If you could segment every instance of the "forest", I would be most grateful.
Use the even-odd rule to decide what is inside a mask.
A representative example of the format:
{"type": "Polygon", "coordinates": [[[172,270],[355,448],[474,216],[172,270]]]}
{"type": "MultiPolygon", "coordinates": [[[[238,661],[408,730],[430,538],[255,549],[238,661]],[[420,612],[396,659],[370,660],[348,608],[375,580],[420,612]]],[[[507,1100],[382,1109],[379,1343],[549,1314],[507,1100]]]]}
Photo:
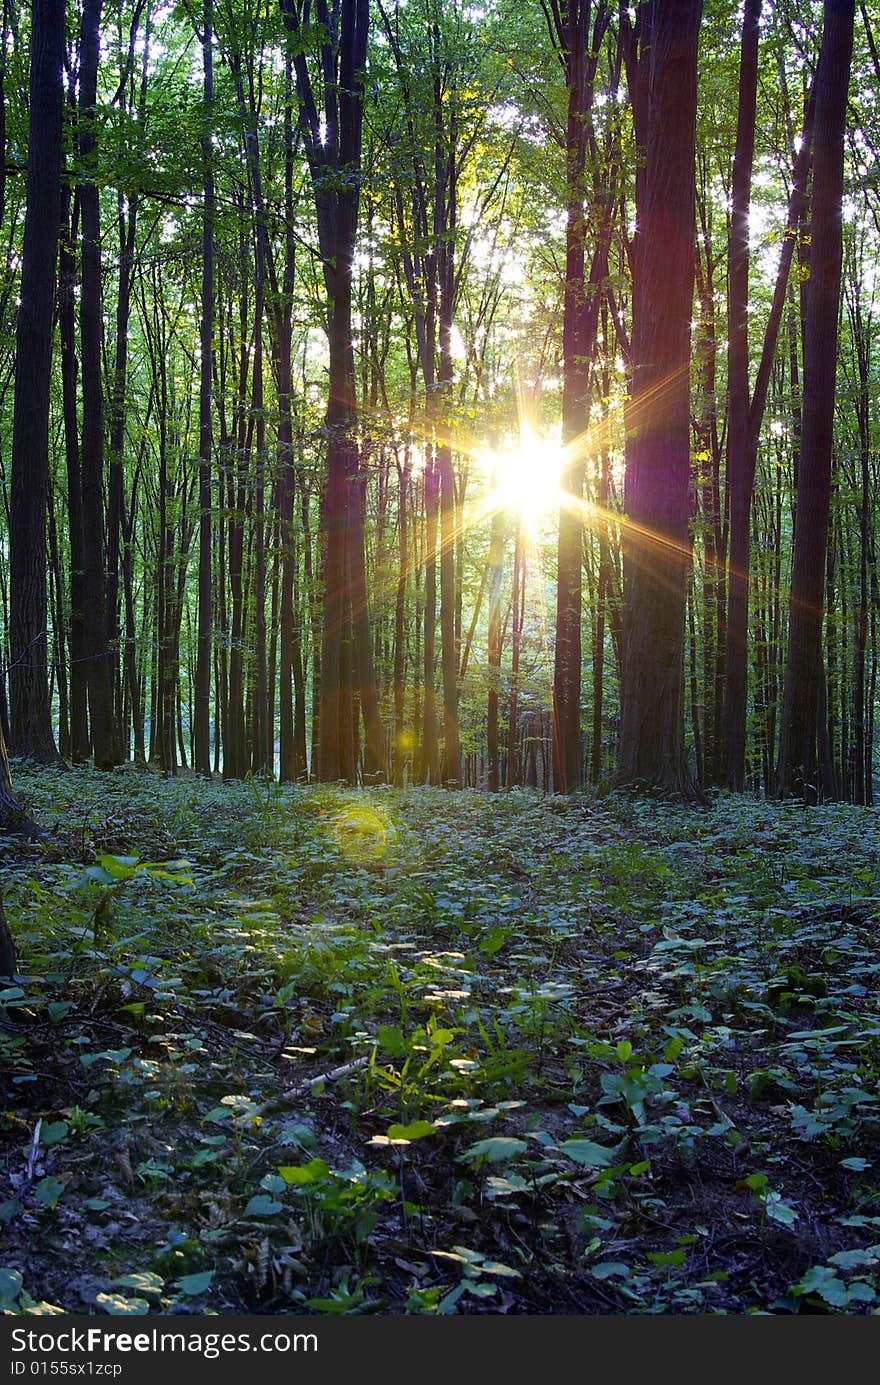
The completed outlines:
{"type": "Polygon", "coordinates": [[[878,1147],[880,836],[873,806],[878,657],[880,10],[867,0],[30,0],[3,0],[0,73],[0,822],[0,1308],[4,1314],[819,1314],[880,1312],[878,1147]]]}

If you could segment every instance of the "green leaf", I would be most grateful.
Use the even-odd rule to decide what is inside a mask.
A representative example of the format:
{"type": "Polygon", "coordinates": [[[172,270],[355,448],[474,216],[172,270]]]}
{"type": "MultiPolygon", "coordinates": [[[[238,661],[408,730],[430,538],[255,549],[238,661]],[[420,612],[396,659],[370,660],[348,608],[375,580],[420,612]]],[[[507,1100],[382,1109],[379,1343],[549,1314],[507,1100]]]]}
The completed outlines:
{"type": "Polygon", "coordinates": [[[621,1278],[628,1279],[632,1273],[629,1266],[623,1262],[612,1262],[601,1262],[591,1267],[589,1271],[595,1278],[602,1280],[613,1278],[621,1278]]]}
{"type": "Polygon", "coordinates": [[[629,1040],[621,1040],[617,1045],[616,1051],[618,1059],[623,1062],[628,1062],[633,1053],[633,1046],[629,1040]]]}
{"type": "Polygon", "coordinates": [[[325,1181],[329,1178],[329,1168],[323,1159],[317,1158],[304,1165],[279,1167],[277,1171],[286,1184],[294,1186],[303,1186],[325,1181]]]}
{"type": "Polygon", "coordinates": [[[846,1270],[876,1265],[878,1256],[867,1250],[856,1249],[838,1252],[829,1257],[829,1263],[846,1270]]]}
{"type": "Polygon", "coordinates": [[[35,1201],[48,1208],[54,1208],[57,1204],[64,1191],[66,1183],[51,1175],[40,1180],[36,1187],[34,1195],[35,1201]]]}
{"type": "Polygon", "coordinates": [[[687,1254],[687,1250],[682,1248],[669,1252],[648,1252],[646,1258],[659,1267],[679,1267],[685,1262],[687,1254]]]}
{"type": "Polygon", "coordinates": [[[378,1032],[378,1043],[383,1052],[392,1058],[402,1056],[407,1050],[407,1045],[402,1032],[400,1028],[395,1026],[380,1025],[378,1032]]]}
{"type": "Polygon", "coordinates": [[[247,1217],[264,1217],[276,1215],[284,1209],[284,1205],[267,1194],[258,1194],[251,1197],[245,1207],[242,1216],[247,1217]]]}
{"type": "Polygon", "coordinates": [[[457,1157],[462,1161],[471,1162],[479,1159],[483,1159],[488,1162],[499,1162],[516,1157],[527,1149],[526,1141],[512,1137],[494,1137],[477,1142],[457,1157]]]}
{"type": "Polygon", "coordinates": [[[72,1007],[72,1002],[68,1001],[52,1001],[47,1006],[47,1013],[48,1017],[52,1023],[56,1023],[63,1019],[72,1007]]]}
{"type": "Polygon", "coordinates": [[[146,1315],[150,1310],[148,1301],[139,1297],[129,1298],[121,1294],[100,1292],[95,1297],[95,1304],[107,1313],[114,1316],[137,1315],[146,1315]]]}
{"type": "Polygon", "coordinates": [[[107,854],[99,857],[99,866],[114,880],[124,880],[130,878],[136,871],[140,858],[136,856],[122,857],[107,854]]]}
{"type": "Polygon", "coordinates": [[[204,1271],[204,1272],[187,1275],[180,1278],[177,1282],[178,1291],[186,1296],[194,1296],[204,1293],[211,1285],[214,1275],[214,1270],[204,1271]]]}
{"type": "Polygon", "coordinates": [[[577,1138],[565,1140],[559,1147],[571,1160],[584,1167],[596,1168],[609,1166],[613,1163],[615,1151],[590,1140],[577,1138]]]}
{"type": "Polygon", "coordinates": [[[164,1280],[161,1276],[149,1271],[131,1273],[112,1279],[112,1288],[131,1288],[143,1294],[160,1294],[164,1285],[164,1280]]]}
{"type": "Polygon", "coordinates": [[[836,1307],[846,1307],[849,1297],[845,1283],[827,1266],[821,1265],[812,1267],[802,1278],[794,1291],[799,1294],[817,1293],[830,1305],[836,1307]]]}
{"type": "Polygon", "coordinates": [[[67,1122],[63,1121],[51,1123],[43,1123],[40,1132],[40,1143],[48,1147],[58,1143],[64,1140],[69,1132],[69,1126],[67,1122]]]}
{"type": "Polygon", "coordinates": [[[499,1262],[490,1260],[485,1260],[479,1267],[480,1273],[492,1275],[499,1277],[522,1278],[521,1272],[517,1270],[499,1262]]]}
{"type": "Polygon", "coordinates": [[[0,1310],[12,1307],[15,1300],[19,1295],[22,1289],[23,1283],[22,1275],[16,1270],[8,1268],[0,1268],[0,1310]]]}
{"type": "Polygon", "coordinates": [[[764,1202],[766,1213],[769,1218],[783,1225],[791,1226],[798,1220],[799,1212],[776,1193],[771,1193],[764,1202]]]}
{"type": "Polygon", "coordinates": [[[479,949],[485,955],[491,957],[497,954],[505,945],[512,935],[508,929],[497,927],[488,930],[479,943],[479,949]]]}
{"type": "Polygon", "coordinates": [[[389,1127],[386,1133],[389,1139],[396,1141],[402,1141],[409,1142],[419,1140],[436,1133],[436,1128],[431,1121],[421,1120],[406,1125],[394,1124],[389,1127]]]}

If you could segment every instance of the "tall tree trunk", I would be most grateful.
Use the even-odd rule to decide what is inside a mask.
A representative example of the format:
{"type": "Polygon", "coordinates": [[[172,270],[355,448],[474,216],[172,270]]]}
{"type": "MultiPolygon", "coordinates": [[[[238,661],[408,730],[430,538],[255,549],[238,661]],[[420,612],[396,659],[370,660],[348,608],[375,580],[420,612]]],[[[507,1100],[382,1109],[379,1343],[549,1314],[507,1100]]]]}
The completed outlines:
{"type": "Polygon", "coordinates": [[[107,770],[120,761],[120,750],[115,733],[111,658],[107,637],[105,574],[104,473],[104,407],[102,377],[103,320],[102,307],[99,192],[97,182],[97,83],[100,41],[101,0],[84,0],[80,47],[79,152],[82,174],[80,185],[82,280],[80,306],[80,338],[82,369],[82,430],[81,463],[83,530],[83,594],[86,617],[84,625],[92,751],[96,767],[107,770]]]}
{"type": "MultiPolygon", "coordinates": [[[[360,196],[363,107],[362,79],[366,64],[369,0],[341,0],[335,22],[322,25],[320,43],[324,112],[319,107],[301,32],[310,8],[294,0],[280,0],[283,21],[295,40],[292,49],[302,136],[312,182],[328,311],[329,389],[326,423],[328,442],[327,479],[322,509],[324,536],[324,605],[321,640],[319,777],[323,780],[354,779],[353,736],[354,704],[349,665],[353,618],[351,576],[358,584],[363,563],[363,533],[358,514],[357,478],[359,458],[356,436],[356,385],[352,336],[352,272],[360,196]]],[[[362,687],[360,703],[369,709],[376,688],[362,687]]],[[[353,614],[370,629],[365,598],[362,609],[353,614]]],[[[373,677],[370,671],[361,670],[361,677],[373,677]]]]}
{"type": "Polygon", "coordinates": [[[854,24],[854,0],[826,0],[823,37],[817,78],[813,164],[812,236],[803,356],[804,381],[795,532],[789,612],[789,631],[777,775],[779,793],[803,792],[809,798],[815,774],[816,722],[822,672],[822,636],[825,566],[830,500],[838,324],[842,254],[842,209],[844,137],[854,24]]]}
{"type": "Polygon", "coordinates": [[[567,0],[566,4],[546,8],[551,17],[551,36],[563,62],[568,96],[566,140],[566,256],[563,316],[563,367],[562,440],[567,449],[567,461],[560,483],[566,498],[560,510],[557,555],[557,592],[553,700],[554,770],[556,791],[569,793],[580,789],[582,781],[581,711],[583,522],[582,508],[585,467],[585,443],[590,411],[589,374],[598,321],[598,281],[607,275],[607,236],[610,223],[600,227],[594,265],[592,297],[587,286],[584,251],[587,231],[585,171],[592,129],[591,114],[599,47],[610,17],[606,5],[599,0],[591,28],[592,6],[589,0],[567,0]]]}
{"type": "Polygon", "coordinates": [[[694,270],[694,168],[698,38],[702,0],[655,0],[651,32],[646,163],[634,246],[632,380],[626,415],[627,436],[623,682],[618,782],[648,784],[668,792],[689,795],[693,790],[687,767],[684,738],[684,635],[686,592],[691,558],[689,527],[690,433],[689,366],[694,270]]]}
{"type": "MultiPolygon", "coordinates": [[[[799,227],[803,214],[812,152],[813,99],[811,94],[807,107],[801,146],[795,157],[785,234],[753,394],[748,408],[747,425],[743,430],[741,412],[742,356],[743,342],[738,345],[739,364],[733,369],[741,384],[735,415],[731,415],[728,448],[728,471],[730,498],[729,576],[725,644],[724,756],[726,781],[731,788],[744,788],[746,735],[749,579],[750,557],[750,517],[760,432],[799,227]]],[[[740,263],[738,268],[741,333],[747,312],[748,272],[748,219],[740,228],[740,263]],[[743,283],[742,253],[746,255],[743,283]]]]}
{"type": "MultiPolygon", "coordinates": [[[[439,299],[439,353],[437,387],[437,404],[440,414],[440,430],[435,456],[440,488],[440,613],[443,702],[443,749],[440,781],[450,788],[458,787],[461,779],[461,750],[459,721],[458,654],[455,625],[456,615],[455,547],[456,543],[456,495],[451,440],[451,416],[453,405],[453,374],[452,336],[455,301],[455,238],[457,215],[457,134],[454,111],[444,119],[441,75],[436,71],[434,109],[435,133],[435,198],[434,229],[439,299]]],[[[439,50],[440,30],[436,22],[433,26],[434,45],[439,50]]]]}
{"type": "Polygon", "coordinates": [[[384,737],[380,714],[371,638],[365,555],[366,488],[367,480],[366,470],[362,468],[349,482],[350,517],[347,537],[354,659],[357,676],[357,693],[364,724],[364,774],[373,783],[383,780],[386,774],[384,737]]]}
{"type": "Polygon", "coordinates": [[[76,256],[75,249],[78,215],[78,198],[72,198],[68,189],[64,200],[70,205],[63,219],[64,227],[59,255],[59,284],[58,307],[68,509],[70,628],[70,755],[74,763],[84,763],[90,752],[88,720],[88,687],[84,631],[82,502],[77,389],[78,364],[76,350],[76,256]]]}
{"type": "Polygon", "coordinates": [[[49,482],[48,434],[55,275],[61,209],[62,136],[65,5],[62,0],[33,0],[30,69],[30,132],[20,297],[16,334],[9,553],[10,587],[9,676],[12,747],[15,753],[44,762],[53,762],[57,754],[53,735],[48,680],[47,633],[46,524],[49,482]]]}
{"type": "Polygon", "coordinates": [[[506,786],[508,790],[521,781],[521,757],[518,753],[519,698],[520,668],[525,600],[526,566],[523,523],[520,517],[515,534],[512,597],[511,671],[508,712],[507,760],[506,786]]]}
{"type": "Polygon", "coordinates": [[[398,568],[395,597],[394,635],[393,696],[394,724],[393,782],[396,787],[403,787],[405,765],[409,748],[405,726],[406,666],[406,599],[409,557],[408,509],[411,466],[410,450],[407,442],[402,465],[398,462],[398,568]]]}
{"type": "MultiPolygon", "coordinates": [[[[557,565],[555,652],[553,691],[554,774],[556,791],[569,793],[581,788],[581,707],[583,520],[581,511],[585,468],[583,453],[579,447],[566,466],[560,485],[567,498],[559,513],[557,565]]],[[[585,246],[586,226],[583,183],[587,143],[585,54],[582,48],[571,57],[575,72],[569,84],[567,159],[567,212],[565,289],[563,313],[563,355],[562,444],[574,444],[585,435],[589,418],[589,371],[584,359],[585,295],[585,246]]]]}
{"type": "Polygon", "coordinates": [[[117,297],[115,354],[109,408],[108,498],[107,529],[106,602],[107,639],[111,669],[110,673],[114,712],[115,757],[128,759],[128,739],[122,732],[122,676],[120,656],[121,631],[119,605],[120,560],[124,498],[124,458],[128,364],[128,344],[136,234],[138,201],[136,195],[129,198],[127,212],[124,197],[120,193],[118,212],[119,240],[119,273],[117,297]]]}
{"type": "Polygon", "coordinates": [[[424,697],[419,778],[421,782],[438,784],[440,776],[439,751],[437,728],[435,677],[436,607],[436,558],[439,500],[439,482],[431,451],[427,451],[424,478],[425,510],[426,520],[423,667],[424,697]]]}
{"type": "MultiPolygon", "coordinates": [[[[295,224],[293,202],[293,167],[294,151],[292,107],[289,97],[285,104],[285,254],[281,295],[274,304],[276,326],[273,341],[279,408],[278,445],[279,465],[280,523],[282,555],[280,626],[280,776],[283,781],[295,781],[306,776],[307,758],[304,736],[297,729],[304,720],[304,706],[300,714],[300,695],[293,680],[301,641],[301,624],[295,604],[296,553],[294,548],[293,525],[297,476],[294,456],[292,401],[293,389],[290,334],[295,275],[295,224]]],[[[308,544],[306,559],[307,592],[312,600],[311,548],[308,544]]],[[[287,87],[292,92],[292,74],[288,57],[287,87]]],[[[308,517],[308,500],[304,490],[304,524],[308,517]]]]}
{"type": "Polygon", "coordinates": [[[741,43],[737,136],[734,156],[728,266],[728,400],[727,479],[730,503],[728,615],[727,619],[726,700],[723,720],[725,741],[725,775],[729,787],[741,791],[744,787],[748,668],[746,642],[748,623],[750,511],[754,479],[754,455],[749,446],[749,355],[748,332],[749,279],[749,215],[754,147],[758,66],[759,24],[762,0],[746,0],[741,43]]]}
{"type": "Polygon", "coordinates": [[[860,280],[856,276],[853,288],[853,302],[851,308],[851,327],[857,371],[857,401],[856,406],[859,440],[859,568],[858,601],[854,621],[855,653],[853,701],[854,755],[853,801],[863,805],[870,802],[867,789],[870,762],[866,742],[866,662],[869,615],[869,553],[871,545],[871,489],[870,466],[871,434],[870,343],[862,310],[860,280]]]}
{"type": "Polygon", "coordinates": [[[203,170],[202,266],[200,333],[199,452],[199,532],[197,654],[195,681],[194,766],[197,773],[210,778],[210,709],[213,609],[212,572],[212,386],[215,189],[212,144],[214,89],[213,64],[213,0],[204,0],[202,41],[204,124],[201,141],[203,170]]]}
{"type": "Polygon", "coordinates": [[[501,597],[505,524],[503,510],[496,508],[492,516],[489,553],[487,562],[488,578],[488,671],[487,716],[487,747],[488,787],[491,792],[498,792],[501,785],[499,758],[499,706],[502,642],[501,597]]]}

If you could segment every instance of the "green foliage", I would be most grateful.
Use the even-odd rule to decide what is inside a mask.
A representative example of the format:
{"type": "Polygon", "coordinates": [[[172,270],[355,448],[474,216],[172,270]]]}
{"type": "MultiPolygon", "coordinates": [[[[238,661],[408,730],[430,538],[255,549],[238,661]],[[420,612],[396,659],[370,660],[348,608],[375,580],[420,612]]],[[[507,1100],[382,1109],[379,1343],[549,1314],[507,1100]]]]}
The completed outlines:
{"type": "MultiPolygon", "coordinates": [[[[32,846],[5,876],[4,899],[20,945],[21,970],[0,1029],[0,1138],[13,1179],[0,1213],[11,1267],[18,1248],[66,1237],[76,1268],[70,1291],[47,1262],[27,1270],[48,1302],[121,1314],[160,1312],[193,1299],[219,1310],[446,1313],[545,1305],[565,1287],[581,1308],[629,1312],[870,1312],[877,1228],[875,1159],[880,1033],[873,1010],[877,973],[874,815],[837,807],[803,811],[722,799],[707,816],[611,796],[598,803],[419,792],[272,789],[81,772],[19,774],[30,810],[45,820],[51,802],[61,835],[32,846]],[[825,1262],[806,1249],[790,1282],[778,1256],[749,1253],[781,1236],[794,1253],[820,1225],[825,1262]],[[347,850],[339,824],[354,819],[394,845],[378,870],[371,851],[347,850]],[[775,870],[756,871],[757,846],[773,823],[775,870]]],[[[14,1275],[4,1281],[8,1312],[37,1311],[14,1275]]]]}

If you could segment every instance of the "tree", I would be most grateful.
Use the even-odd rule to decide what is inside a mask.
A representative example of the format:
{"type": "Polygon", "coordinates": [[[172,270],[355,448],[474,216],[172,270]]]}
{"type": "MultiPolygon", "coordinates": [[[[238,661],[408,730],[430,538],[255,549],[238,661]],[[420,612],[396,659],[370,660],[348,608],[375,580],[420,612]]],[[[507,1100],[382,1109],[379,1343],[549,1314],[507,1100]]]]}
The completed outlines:
{"type": "Polygon", "coordinates": [[[804,329],[803,366],[804,382],[789,620],[789,642],[786,662],[777,779],[780,794],[800,792],[809,797],[815,795],[816,735],[823,672],[822,647],[826,560],[831,485],[838,328],[842,257],[842,218],[844,143],[854,24],[854,0],[825,0],[822,44],[816,83],[811,220],[810,272],[804,329]]]}
{"type": "Polygon", "coordinates": [[[689,520],[690,441],[689,361],[694,271],[694,168],[698,38],[702,0],[655,0],[648,42],[646,161],[641,196],[637,197],[633,276],[632,377],[626,413],[627,453],[625,481],[623,655],[620,745],[617,778],[620,783],[644,783],[679,795],[693,793],[684,743],[684,639],[686,591],[691,559],[689,520]]]}
{"type": "Polygon", "coordinates": [[[49,694],[47,656],[46,522],[49,484],[49,419],[55,274],[61,207],[63,86],[65,9],[64,0],[33,0],[30,69],[30,122],[26,210],[16,342],[10,524],[10,657],[9,676],[12,748],[17,754],[47,763],[56,758],[49,694]]]}
{"type": "Polygon", "coordinates": [[[81,227],[80,341],[82,364],[82,406],[81,478],[83,541],[83,602],[89,618],[84,623],[92,752],[96,767],[108,770],[122,758],[114,720],[112,666],[107,635],[105,573],[104,468],[104,407],[102,377],[103,339],[99,192],[97,182],[97,88],[102,0],[84,0],[80,48],[80,76],[78,141],[82,178],[79,186],[81,227]]]}
{"type": "Polygon", "coordinates": [[[750,511],[754,478],[754,455],[749,447],[749,353],[748,330],[749,279],[749,214],[754,150],[760,14],[763,0],[746,0],[742,28],[737,129],[733,168],[728,261],[728,401],[727,480],[730,506],[728,603],[724,721],[726,779],[730,787],[741,790],[744,786],[746,727],[747,665],[746,637],[749,588],[750,511]]]}
{"type": "Polygon", "coordinates": [[[202,43],[205,126],[201,142],[203,175],[202,277],[200,331],[199,446],[199,554],[198,577],[198,644],[195,682],[194,767],[201,774],[210,776],[210,706],[213,598],[212,587],[212,386],[215,189],[211,127],[214,99],[213,49],[213,0],[204,0],[202,43]]]}
{"type": "Polygon", "coordinates": [[[544,6],[551,35],[563,69],[567,91],[566,154],[566,243],[563,321],[563,370],[562,435],[569,454],[561,484],[567,496],[559,515],[556,628],[553,693],[555,778],[558,791],[570,792],[580,788],[582,776],[581,711],[583,520],[581,512],[590,411],[590,374],[598,327],[600,290],[607,273],[611,220],[610,209],[600,219],[591,272],[587,278],[585,253],[588,227],[585,209],[587,156],[595,141],[591,118],[600,48],[611,14],[603,0],[593,8],[592,0],[547,0],[544,6]]]}
{"type": "Polygon", "coordinates": [[[326,425],[328,441],[327,481],[322,510],[324,537],[324,603],[322,632],[319,778],[354,780],[354,687],[350,679],[352,661],[356,667],[356,683],[366,731],[368,772],[381,772],[385,757],[372,662],[364,571],[362,511],[358,491],[359,454],[356,433],[356,386],[352,337],[352,276],[360,192],[363,91],[369,17],[368,0],[341,0],[332,20],[325,0],[318,0],[315,10],[316,27],[310,24],[310,7],[293,0],[280,0],[285,24],[296,40],[293,51],[302,135],[312,183],[327,304],[327,332],[330,360],[326,425]],[[313,83],[307,56],[309,44],[316,42],[320,87],[313,83]]]}

